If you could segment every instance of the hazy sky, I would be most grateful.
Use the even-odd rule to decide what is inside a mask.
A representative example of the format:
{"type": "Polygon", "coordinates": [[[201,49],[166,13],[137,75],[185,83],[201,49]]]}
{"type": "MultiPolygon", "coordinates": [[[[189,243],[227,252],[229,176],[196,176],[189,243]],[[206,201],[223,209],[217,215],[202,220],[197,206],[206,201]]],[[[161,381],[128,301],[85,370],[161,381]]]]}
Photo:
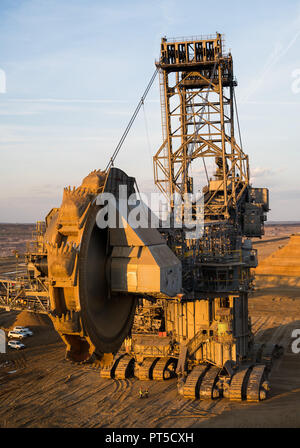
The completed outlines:
{"type": "MultiPolygon", "coordinates": [[[[44,217],[52,207],[60,206],[63,187],[67,185],[79,185],[82,179],[93,169],[104,168],[155,68],[153,63],[159,56],[161,36],[171,37],[212,34],[217,31],[225,34],[227,49],[232,51],[239,86],[236,90],[244,149],[249,154],[253,185],[270,187],[271,207],[270,220],[300,220],[300,2],[296,0],[224,1],[205,2],[200,0],[185,2],[174,0],[150,1],[110,0],[0,0],[0,67],[6,74],[6,93],[0,93],[0,222],[33,222],[44,217]]],[[[136,178],[141,189],[150,187],[152,180],[152,156],[161,144],[159,91],[156,83],[117,160],[117,165],[136,178]]]]}

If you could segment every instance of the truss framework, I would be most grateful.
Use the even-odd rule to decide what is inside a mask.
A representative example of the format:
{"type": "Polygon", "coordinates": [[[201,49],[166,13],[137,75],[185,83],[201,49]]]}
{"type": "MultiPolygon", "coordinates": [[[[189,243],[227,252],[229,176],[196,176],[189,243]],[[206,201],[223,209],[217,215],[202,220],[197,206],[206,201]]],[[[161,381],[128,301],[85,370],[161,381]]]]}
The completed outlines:
{"type": "Polygon", "coordinates": [[[196,159],[202,158],[206,171],[205,158],[214,158],[216,165],[215,179],[207,179],[208,186],[204,188],[205,198],[205,218],[229,218],[229,209],[235,207],[249,184],[249,170],[248,157],[237,143],[234,136],[234,88],[236,84],[233,74],[232,54],[224,55],[222,36],[218,33],[214,39],[176,42],[162,39],[160,61],[156,64],[159,70],[163,139],[163,143],[154,157],[154,176],[156,185],[167,198],[173,210],[175,193],[182,195],[193,192],[193,183],[189,173],[190,164],[196,159]]]}

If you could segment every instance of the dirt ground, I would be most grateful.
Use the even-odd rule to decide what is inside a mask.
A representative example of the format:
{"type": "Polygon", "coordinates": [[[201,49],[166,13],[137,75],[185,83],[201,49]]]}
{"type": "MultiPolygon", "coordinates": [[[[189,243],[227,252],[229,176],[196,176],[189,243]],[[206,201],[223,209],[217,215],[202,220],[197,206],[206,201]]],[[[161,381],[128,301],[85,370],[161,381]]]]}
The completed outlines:
{"type": "Polygon", "coordinates": [[[16,270],[18,275],[23,275],[25,271],[24,256],[28,244],[32,241],[35,228],[35,224],[8,224],[0,223],[0,276],[7,278],[16,278],[16,270]]]}
{"type": "MultiPolygon", "coordinates": [[[[253,292],[249,300],[249,308],[256,340],[277,342],[285,347],[285,353],[275,366],[270,379],[272,388],[269,400],[258,404],[233,403],[225,399],[210,401],[188,401],[178,396],[176,388],[176,380],[171,380],[164,383],[142,382],[135,379],[121,380],[109,380],[101,379],[98,371],[72,364],[64,359],[64,347],[53,328],[48,316],[35,316],[29,313],[0,312],[0,327],[6,330],[15,325],[29,325],[35,335],[25,340],[26,349],[17,353],[11,351],[5,360],[0,358],[0,427],[74,427],[151,428],[234,427],[300,427],[300,355],[293,354],[291,350],[291,334],[294,329],[300,329],[300,291],[295,289],[285,290],[267,289],[253,292]],[[139,399],[140,386],[149,388],[149,398],[144,400],[139,399]]],[[[255,242],[261,260],[286,242],[285,236],[300,231],[300,227],[291,229],[283,226],[275,229],[269,229],[262,242],[255,242]]]]}
{"type": "Polygon", "coordinates": [[[32,240],[33,233],[35,229],[35,224],[10,224],[0,223],[0,257],[8,257],[13,255],[13,251],[17,251],[21,253],[25,253],[27,243],[32,240]]]}

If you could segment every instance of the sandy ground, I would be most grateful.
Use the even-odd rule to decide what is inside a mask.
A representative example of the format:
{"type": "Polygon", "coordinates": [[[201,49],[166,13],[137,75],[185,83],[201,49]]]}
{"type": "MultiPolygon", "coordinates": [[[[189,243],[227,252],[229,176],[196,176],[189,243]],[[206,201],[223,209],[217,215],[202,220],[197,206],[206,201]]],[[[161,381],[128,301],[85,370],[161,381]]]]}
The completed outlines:
{"type": "MultiPolygon", "coordinates": [[[[277,290],[255,291],[249,299],[249,308],[253,326],[257,341],[269,341],[282,344],[285,348],[285,354],[274,367],[271,377],[272,390],[269,400],[260,404],[234,403],[224,399],[212,401],[186,401],[177,394],[175,379],[164,383],[142,382],[135,379],[121,380],[109,380],[101,379],[98,371],[71,364],[64,360],[64,348],[47,317],[36,317],[32,314],[0,313],[0,327],[7,330],[15,325],[28,325],[34,330],[34,336],[25,340],[27,348],[21,352],[9,352],[10,363],[0,369],[0,427],[118,427],[137,428],[146,427],[155,428],[172,427],[177,428],[202,427],[300,427],[300,355],[296,355],[291,352],[291,336],[293,329],[300,328],[300,292],[296,290],[283,291],[277,290]],[[144,400],[139,399],[140,386],[149,388],[149,398],[144,400]]],[[[286,242],[282,239],[286,230],[281,230],[274,235],[266,235],[263,243],[256,244],[261,260],[286,242]],[[271,242],[267,240],[280,238],[271,242]]]]}
{"type": "Polygon", "coordinates": [[[0,223],[0,261],[2,257],[7,257],[13,255],[13,251],[17,251],[20,253],[25,253],[27,244],[32,240],[33,233],[35,229],[35,224],[8,224],[0,223]]]}
{"type": "Polygon", "coordinates": [[[6,224],[0,223],[0,278],[15,278],[17,270],[17,276],[22,276],[25,272],[24,255],[27,249],[28,244],[32,241],[35,228],[35,224],[6,224]]]}

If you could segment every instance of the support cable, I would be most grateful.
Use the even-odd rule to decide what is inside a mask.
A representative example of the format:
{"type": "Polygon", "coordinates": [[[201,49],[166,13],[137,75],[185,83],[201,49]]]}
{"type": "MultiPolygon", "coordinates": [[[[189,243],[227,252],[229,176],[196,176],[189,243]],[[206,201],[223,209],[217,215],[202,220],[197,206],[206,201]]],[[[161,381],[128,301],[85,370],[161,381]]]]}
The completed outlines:
{"type": "Polygon", "coordinates": [[[152,155],[151,146],[149,130],[148,123],[146,115],[145,105],[143,102],[143,111],[144,119],[145,129],[147,141],[147,146],[150,159],[150,163],[152,163],[152,155]]]}
{"type": "Polygon", "coordinates": [[[240,143],[240,145],[243,152],[243,147],[241,135],[240,125],[238,112],[236,98],[235,92],[233,89],[233,94],[235,106],[236,115],[238,127],[240,143]]]}
{"type": "Polygon", "coordinates": [[[111,158],[106,168],[107,172],[113,165],[116,158],[119,153],[122,146],[135,120],[142,106],[143,105],[147,95],[155,79],[158,72],[158,68],[156,68],[156,69],[150,80],[149,84],[147,85],[146,89],[135,110],[122,136],[118,144],[115,149],[111,158]]]}

